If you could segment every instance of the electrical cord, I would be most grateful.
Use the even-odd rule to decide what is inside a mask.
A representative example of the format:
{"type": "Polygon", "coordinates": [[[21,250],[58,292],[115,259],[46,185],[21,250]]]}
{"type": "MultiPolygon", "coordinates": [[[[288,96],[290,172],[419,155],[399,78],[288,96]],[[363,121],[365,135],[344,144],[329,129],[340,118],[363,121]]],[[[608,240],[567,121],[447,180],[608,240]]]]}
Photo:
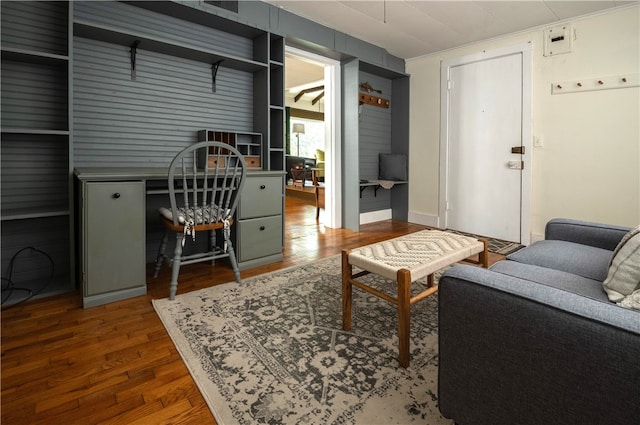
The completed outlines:
{"type": "Polygon", "coordinates": [[[3,306],[2,311],[20,304],[38,295],[53,281],[54,273],[54,261],[48,254],[43,251],[33,247],[24,247],[14,254],[9,263],[7,277],[2,277],[2,299],[0,303],[3,306]],[[51,268],[51,272],[48,279],[40,288],[35,291],[29,288],[18,287],[14,286],[14,282],[12,278],[14,263],[16,259],[19,255],[27,250],[44,255],[45,258],[49,261],[51,268]],[[4,305],[9,299],[14,292],[15,291],[23,291],[27,292],[27,296],[24,298],[12,304],[5,307],[4,305]]]}

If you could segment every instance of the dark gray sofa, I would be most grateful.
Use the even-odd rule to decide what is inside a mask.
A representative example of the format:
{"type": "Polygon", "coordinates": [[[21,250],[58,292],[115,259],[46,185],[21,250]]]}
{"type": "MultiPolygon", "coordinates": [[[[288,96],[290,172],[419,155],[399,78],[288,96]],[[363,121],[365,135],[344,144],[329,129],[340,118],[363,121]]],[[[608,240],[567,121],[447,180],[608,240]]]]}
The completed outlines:
{"type": "Polygon", "coordinates": [[[640,311],[627,309],[609,301],[602,287],[614,249],[630,228],[555,218],[546,225],[545,239],[512,254],[489,269],[458,265],[443,273],[439,283],[439,407],[442,414],[460,425],[512,425],[525,424],[548,425],[608,425],[640,424],[640,311]]]}

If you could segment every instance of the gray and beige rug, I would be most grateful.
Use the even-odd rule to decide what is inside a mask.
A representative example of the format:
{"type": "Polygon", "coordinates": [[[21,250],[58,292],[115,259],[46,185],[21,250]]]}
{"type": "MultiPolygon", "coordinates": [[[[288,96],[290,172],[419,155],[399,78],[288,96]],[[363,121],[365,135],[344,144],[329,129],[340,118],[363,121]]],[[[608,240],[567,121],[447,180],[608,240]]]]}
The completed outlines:
{"type": "MultiPolygon", "coordinates": [[[[439,415],[437,396],[437,300],[434,296],[413,305],[411,315],[411,363],[408,369],[400,368],[397,361],[397,314],[395,306],[354,288],[353,325],[351,332],[342,331],[340,256],[335,256],[312,263],[246,279],[240,284],[233,282],[177,296],[175,301],[154,300],[153,304],[201,391],[219,425],[246,424],[452,424],[439,415]]],[[[369,283],[392,293],[396,290],[394,282],[369,274],[369,283]]],[[[423,290],[421,282],[414,284],[416,293],[423,290]]]]}

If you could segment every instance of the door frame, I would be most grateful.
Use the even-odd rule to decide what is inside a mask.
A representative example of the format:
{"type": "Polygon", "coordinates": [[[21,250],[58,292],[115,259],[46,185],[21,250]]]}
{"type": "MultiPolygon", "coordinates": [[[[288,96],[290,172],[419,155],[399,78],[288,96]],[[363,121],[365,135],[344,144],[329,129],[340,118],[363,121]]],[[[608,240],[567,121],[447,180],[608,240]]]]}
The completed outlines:
{"type": "Polygon", "coordinates": [[[340,62],[327,57],[290,46],[285,46],[286,53],[317,62],[324,67],[324,84],[325,88],[324,103],[325,143],[325,203],[324,226],[331,228],[342,228],[342,182],[341,165],[342,161],[341,152],[342,148],[341,133],[341,81],[340,62]]]}
{"type": "Polygon", "coordinates": [[[532,85],[531,42],[490,50],[442,61],[441,68],[440,155],[438,227],[447,229],[448,164],[449,160],[449,134],[450,112],[449,87],[450,69],[454,67],[516,54],[522,54],[522,115],[521,140],[526,152],[521,156],[525,164],[521,176],[520,243],[527,246],[531,239],[531,190],[532,146],[531,123],[532,97],[531,91],[532,85]]]}

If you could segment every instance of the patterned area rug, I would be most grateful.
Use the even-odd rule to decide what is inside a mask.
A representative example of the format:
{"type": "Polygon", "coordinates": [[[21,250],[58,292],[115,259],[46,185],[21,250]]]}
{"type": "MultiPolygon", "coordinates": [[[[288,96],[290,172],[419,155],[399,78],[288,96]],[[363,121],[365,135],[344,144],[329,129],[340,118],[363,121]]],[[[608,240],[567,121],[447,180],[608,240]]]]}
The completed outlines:
{"type": "MultiPolygon", "coordinates": [[[[413,305],[411,315],[411,364],[407,370],[398,365],[397,311],[393,305],[354,288],[352,332],[342,331],[340,255],[312,263],[246,279],[240,284],[233,282],[177,296],[175,301],[154,300],[153,305],[186,363],[219,425],[248,424],[453,424],[440,416],[437,405],[437,373],[438,365],[437,342],[437,299],[435,295],[413,305]]],[[[373,274],[361,279],[392,295],[396,289],[395,283],[373,274]]],[[[424,290],[424,283],[416,282],[413,289],[416,293],[424,290]]]]}
{"type": "Polygon", "coordinates": [[[492,238],[487,238],[469,233],[464,232],[450,229],[447,229],[446,231],[476,238],[477,239],[482,238],[487,239],[488,245],[488,250],[491,252],[504,255],[508,255],[524,247],[524,246],[518,243],[492,238]]]}

